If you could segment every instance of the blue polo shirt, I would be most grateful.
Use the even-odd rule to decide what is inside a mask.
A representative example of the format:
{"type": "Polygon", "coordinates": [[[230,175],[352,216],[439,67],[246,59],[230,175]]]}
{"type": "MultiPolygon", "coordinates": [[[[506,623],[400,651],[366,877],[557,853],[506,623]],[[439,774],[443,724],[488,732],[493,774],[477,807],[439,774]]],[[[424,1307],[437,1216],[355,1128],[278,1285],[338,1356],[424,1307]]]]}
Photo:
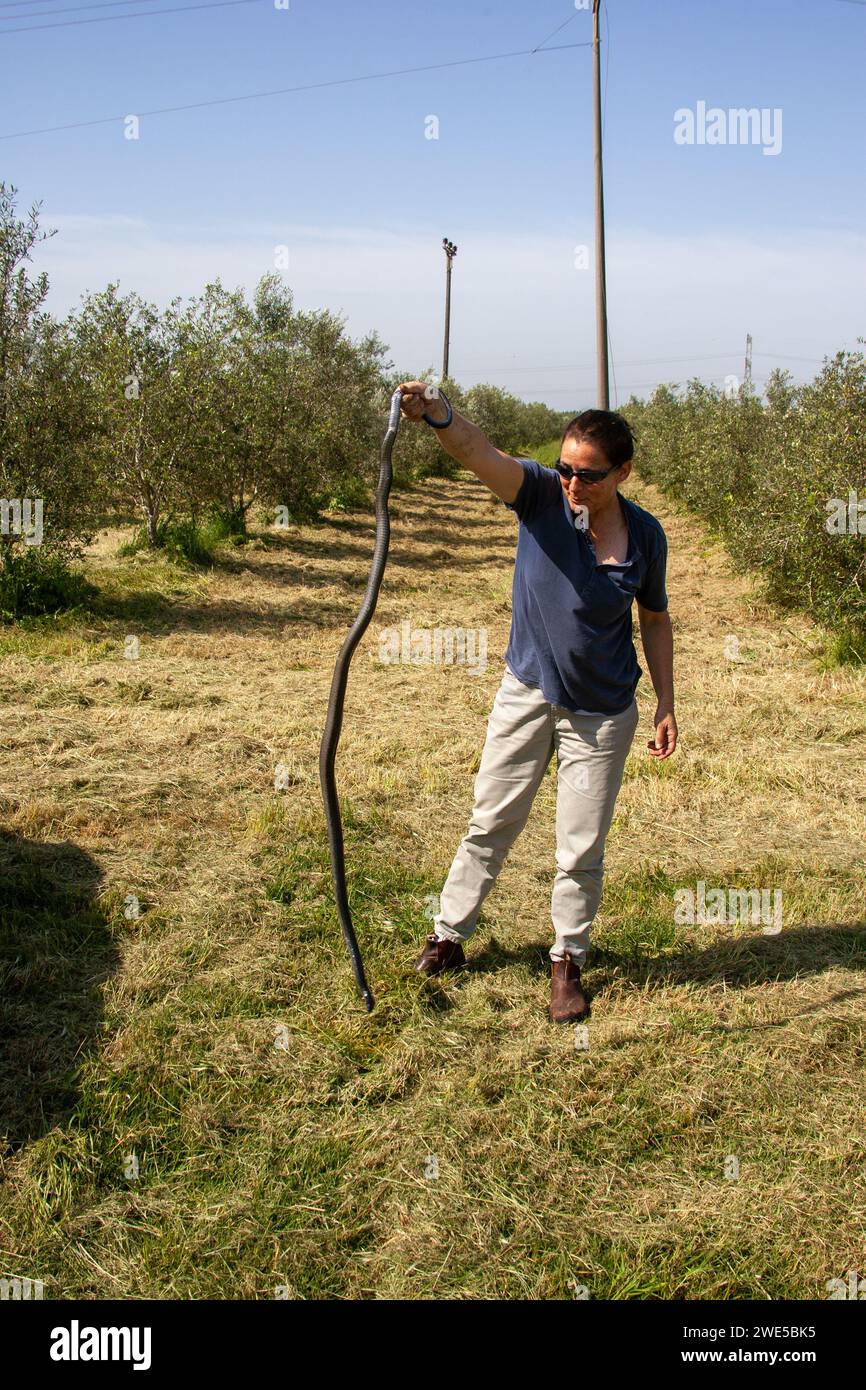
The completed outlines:
{"type": "Polygon", "coordinates": [[[531,459],[519,459],[525,476],[514,502],[505,504],[520,521],[512,591],[512,624],[504,661],[513,674],[527,685],[539,688],[548,701],[575,713],[619,714],[631,705],[641,672],[632,637],[632,602],[636,597],[647,610],[664,611],[668,605],[665,583],[667,540],[661,524],[649,512],[618,493],[630,538],[624,563],[597,565],[594,545],[587,531],[575,524],[580,517],[571,510],[558,472],[531,459]]]}

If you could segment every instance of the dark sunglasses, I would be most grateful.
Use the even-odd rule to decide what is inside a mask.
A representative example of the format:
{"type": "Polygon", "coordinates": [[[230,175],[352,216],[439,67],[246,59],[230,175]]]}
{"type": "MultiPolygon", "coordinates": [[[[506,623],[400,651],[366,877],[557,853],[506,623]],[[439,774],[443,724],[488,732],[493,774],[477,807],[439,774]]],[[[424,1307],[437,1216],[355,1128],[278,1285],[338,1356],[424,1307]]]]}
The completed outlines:
{"type": "Polygon", "coordinates": [[[557,470],[567,481],[575,477],[584,484],[595,484],[600,482],[621,465],[615,465],[603,471],[587,469],[579,469],[575,470],[558,460],[553,464],[557,470]]]}

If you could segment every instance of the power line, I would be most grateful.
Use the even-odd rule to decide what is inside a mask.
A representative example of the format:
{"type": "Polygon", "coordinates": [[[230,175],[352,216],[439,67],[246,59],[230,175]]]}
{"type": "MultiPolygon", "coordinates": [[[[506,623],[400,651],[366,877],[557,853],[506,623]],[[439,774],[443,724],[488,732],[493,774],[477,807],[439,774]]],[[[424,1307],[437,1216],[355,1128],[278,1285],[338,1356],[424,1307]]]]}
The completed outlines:
{"type": "MultiPolygon", "coordinates": [[[[527,364],[504,366],[493,366],[463,363],[463,369],[473,373],[481,371],[502,374],[509,374],[515,372],[548,372],[592,370],[594,363],[568,364],[550,364],[538,366],[527,364]]],[[[727,358],[739,358],[742,354],[741,348],[730,351],[722,351],[706,354],[689,354],[681,356],[650,359],[631,359],[620,362],[620,366],[666,365],[681,362],[688,363],[717,360],[727,358]]],[[[754,352],[753,357],[767,357],[777,360],[799,361],[813,364],[822,362],[822,358],[802,357],[770,352],[754,352]]]]}
{"type": "MultiPolygon", "coordinates": [[[[54,14],[69,14],[97,8],[116,8],[126,5],[143,3],[143,0],[99,0],[99,2],[90,4],[51,10],[31,10],[25,15],[8,16],[0,18],[0,23],[9,23],[22,18],[30,18],[33,14],[40,16],[54,14]]],[[[30,3],[43,4],[46,0],[30,0],[30,3]]],[[[0,9],[9,7],[0,3],[0,9]]]]}
{"type": "Polygon", "coordinates": [[[0,37],[8,34],[51,29],[59,27],[67,27],[119,20],[126,20],[192,10],[208,9],[243,4],[260,3],[260,0],[209,0],[205,3],[177,7],[155,11],[144,11],[136,14],[126,15],[104,16],[82,20],[61,21],[45,25],[30,25],[8,30],[0,30],[0,37]]]}
{"type": "MultiPolygon", "coordinates": [[[[571,387],[566,387],[547,389],[538,387],[526,388],[514,388],[513,394],[520,394],[527,395],[535,392],[546,397],[557,395],[571,397],[584,393],[593,393],[596,388],[596,382],[589,383],[578,383],[571,387]]],[[[652,388],[670,383],[657,378],[651,381],[624,384],[622,392],[635,390],[652,388]]],[[[710,378],[708,384],[723,384],[724,378],[710,378]]]]}
{"type": "Polygon", "coordinates": [[[46,0],[0,0],[0,10],[16,8],[23,9],[28,12],[23,15],[10,16],[11,19],[16,19],[28,17],[28,14],[33,12],[33,7],[39,5],[46,3],[46,0]]]}
{"type": "MultiPolygon", "coordinates": [[[[823,362],[823,358],[817,358],[801,356],[795,356],[787,354],[781,354],[769,352],[755,352],[752,356],[759,357],[771,357],[778,360],[798,361],[810,363],[823,362]]],[[[866,4],[866,0],[862,1],[866,4]]]]}
{"type": "MultiPolygon", "coordinates": [[[[522,388],[513,388],[512,394],[529,395],[534,392],[545,397],[557,395],[573,398],[579,395],[594,393],[596,386],[595,382],[579,383],[572,387],[547,389],[538,387],[522,388]]],[[[650,381],[640,382],[629,382],[623,385],[623,393],[654,388],[663,385],[678,384],[656,378],[650,381]]],[[[724,378],[715,377],[707,380],[704,384],[717,385],[724,385],[724,378]]]]}
{"type": "MultiPolygon", "coordinates": [[[[590,363],[581,364],[552,364],[540,366],[520,365],[513,365],[509,367],[471,366],[471,364],[463,364],[471,370],[495,371],[499,373],[510,373],[516,371],[543,372],[552,371],[570,371],[591,370],[594,364],[590,363]]],[[[654,359],[634,359],[621,362],[620,366],[665,364],[680,362],[708,361],[728,357],[738,357],[740,354],[739,350],[732,352],[720,352],[702,355],[686,355],[679,357],[669,357],[654,359]]]]}
{"type": "Polygon", "coordinates": [[[572,15],[549,34],[536,48],[531,51],[535,52],[540,51],[549,39],[553,37],[576,18],[576,10],[572,15]]]}
{"type": "MultiPolygon", "coordinates": [[[[158,108],[134,113],[140,117],[145,117],[173,113],[344,85],[471,64],[532,55],[535,50],[530,49],[433,64],[302,85],[294,87],[208,100],[165,108],[158,108]]],[[[0,135],[0,140],[11,139],[126,121],[128,113],[122,115],[77,122],[51,127],[9,133],[0,135]]],[[[567,49],[591,46],[586,43],[575,43],[555,46],[537,51],[547,53],[567,49]]]]}
{"type": "MultiPolygon", "coordinates": [[[[98,8],[116,8],[132,4],[143,3],[143,0],[98,0],[98,3],[94,3],[77,6],[51,10],[30,10],[24,15],[7,16],[0,18],[0,23],[7,23],[15,21],[21,18],[29,18],[34,14],[38,16],[57,14],[70,14],[98,8]]],[[[32,4],[43,4],[46,0],[28,0],[32,4]]],[[[11,7],[0,3],[0,9],[11,7]]],[[[50,26],[33,26],[37,27],[52,27],[50,26]]],[[[2,32],[16,32],[11,30],[2,32]]],[[[18,0],[19,5],[22,0],[18,0]]]]}

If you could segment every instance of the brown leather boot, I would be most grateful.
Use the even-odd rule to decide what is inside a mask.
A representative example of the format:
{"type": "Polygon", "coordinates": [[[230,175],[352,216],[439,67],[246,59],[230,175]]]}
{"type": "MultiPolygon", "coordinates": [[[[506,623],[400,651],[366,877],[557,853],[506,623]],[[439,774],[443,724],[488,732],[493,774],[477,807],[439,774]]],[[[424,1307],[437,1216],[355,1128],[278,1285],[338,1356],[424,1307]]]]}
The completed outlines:
{"type": "Polygon", "coordinates": [[[465,955],[461,943],[446,939],[441,941],[432,933],[427,935],[424,949],[413,965],[416,970],[430,976],[439,974],[446,970],[458,968],[465,964],[465,955]]]}
{"type": "Polygon", "coordinates": [[[563,960],[552,960],[552,979],[549,1015],[552,1022],[576,1022],[588,1015],[589,1007],[581,987],[580,969],[570,955],[566,954],[563,960]]]}

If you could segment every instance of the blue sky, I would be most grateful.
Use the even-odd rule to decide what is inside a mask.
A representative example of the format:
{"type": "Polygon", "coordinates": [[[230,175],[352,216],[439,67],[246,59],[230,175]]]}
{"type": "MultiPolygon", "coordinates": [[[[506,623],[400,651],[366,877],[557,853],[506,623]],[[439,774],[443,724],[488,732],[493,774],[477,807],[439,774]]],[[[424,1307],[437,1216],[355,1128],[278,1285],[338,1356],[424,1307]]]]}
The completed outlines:
{"type": "MultiPolygon", "coordinates": [[[[592,245],[591,49],[571,48],[140,118],[139,140],[125,140],[123,121],[0,139],[0,177],[19,188],[19,209],[41,199],[43,225],[59,228],[34,262],[51,277],[50,308],[61,314],[112,279],[159,303],[198,292],[209,279],[249,289],[275,265],[275,248],[288,248],[287,280],[299,307],[339,311],[355,337],[375,328],[399,369],[413,375],[441,362],[444,234],[456,242],[451,371],[466,385],[485,379],[561,408],[591,404],[594,397],[593,277],[574,248],[592,245]],[[426,139],[435,115],[439,138],[426,139]]],[[[617,400],[648,392],[657,381],[741,374],[746,333],[753,333],[757,382],[776,364],[808,378],[825,356],[866,336],[866,97],[862,75],[866,44],[866,5],[842,0],[665,0],[607,0],[604,19],[606,205],[611,349],[617,400]],[[698,105],[781,110],[781,149],[768,156],[759,144],[676,144],[674,112],[698,105]]],[[[108,7],[104,0],[3,0],[4,84],[0,99],[0,135],[535,47],[564,23],[549,45],[587,43],[592,20],[570,0],[432,3],[409,7],[387,0],[289,0],[286,10],[264,0],[105,22],[40,26],[171,8],[195,0],[145,0],[108,7]]]]}

